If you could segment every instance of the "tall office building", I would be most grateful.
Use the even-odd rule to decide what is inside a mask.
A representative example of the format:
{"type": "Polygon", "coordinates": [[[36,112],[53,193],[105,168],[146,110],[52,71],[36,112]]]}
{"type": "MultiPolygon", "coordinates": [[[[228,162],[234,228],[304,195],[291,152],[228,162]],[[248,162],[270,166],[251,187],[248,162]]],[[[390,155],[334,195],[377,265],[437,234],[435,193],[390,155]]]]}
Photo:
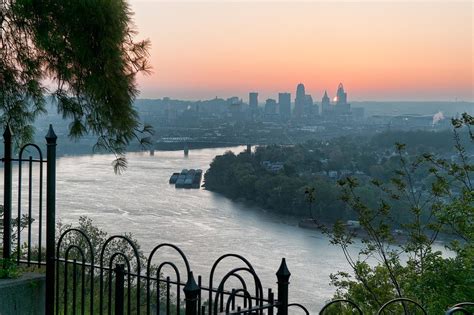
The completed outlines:
{"type": "Polygon", "coordinates": [[[279,93],[278,97],[279,113],[282,120],[287,121],[291,118],[291,94],[289,93],[279,93]]]}
{"type": "Polygon", "coordinates": [[[323,116],[329,114],[329,113],[331,110],[330,99],[327,94],[327,92],[326,90],[322,99],[321,106],[321,113],[323,116]]]}
{"type": "Polygon", "coordinates": [[[313,117],[317,115],[316,111],[314,110],[317,108],[315,108],[312,96],[308,94],[305,95],[305,100],[304,113],[305,117],[313,117]]]}
{"type": "Polygon", "coordinates": [[[303,117],[304,113],[304,109],[306,101],[305,86],[301,83],[297,86],[295,102],[294,115],[296,119],[299,119],[303,117]]]}
{"type": "Polygon", "coordinates": [[[256,92],[250,92],[249,95],[249,106],[252,111],[256,111],[258,107],[258,93],[256,92]]]}
{"type": "Polygon", "coordinates": [[[314,103],[313,108],[313,112],[315,116],[319,116],[320,114],[320,109],[318,104],[314,103]]]}
{"type": "Polygon", "coordinates": [[[309,107],[312,106],[313,106],[313,99],[311,95],[310,94],[306,94],[305,97],[305,106],[309,107]]]}
{"type": "Polygon", "coordinates": [[[343,105],[347,104],[347,94],[344,90],[343,84],[341,83],[340,83],[337,90],[336,94],[337,98],[336,105],[343,105]]]}
{"type": "Polygon", "coordinates": [[[276,115],[277,108],[277,104],[275,100],[273,99],[267,99],[265,105],[265,114],[270,115],[276,115]]]}
{"type": "Polygon", "coordinates": [[[350,114],[350,105],[347,101],[347,94],[344,90],[342,83],[340,83],[337,90],[336,95],[336,103],[335,108],[336,112],[340,115],[345,115],[350,114]]]}
{"type": "Polygon", "coordinates": [[[237,97],[233,96],[235,97],[228,98],[226,101],[228,105],[228,115],[233,119],[238,120],[242,120],[243,118],[243,109],[242,100],[237,97]]]}

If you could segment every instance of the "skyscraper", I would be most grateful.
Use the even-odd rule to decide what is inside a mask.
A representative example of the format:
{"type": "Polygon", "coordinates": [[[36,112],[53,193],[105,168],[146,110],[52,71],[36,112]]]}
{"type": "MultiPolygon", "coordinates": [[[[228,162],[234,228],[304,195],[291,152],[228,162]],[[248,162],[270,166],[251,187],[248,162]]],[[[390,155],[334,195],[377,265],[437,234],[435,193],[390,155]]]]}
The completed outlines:
{"type": "Polygon", "coordinates": [[[312,96],[306,93],[305,98],[304,113],[305,117],[313,117],[317,115],[312,96]]]}
{"type": "Polygon", "coordinates": [[[273,99],[267,99],[265,105],[265,114],[270,115],[276,115],[277,105],[276,101],[273,99]]]}
{"type": "Polygon", "coordinates": [[[330,99],[327,94],[327,92],[326,90],[322,99],[321,106],[322,107],[321,109],[322,113],[321,113],[323,116],[328,114],[331,110],[330,99]]]}
{"type": "Polygon", "coordinates": [[[336,95],[337,96],[336,105],[343,105],[347,104],[347,94],[344,90],[342,83],[340,83],[337,90],[336,95]]]}
{"type": "Polygon", "coordinates": [[[338,115],[346,115],[350,114],[350,105],[347,101],[347,94],[344,90],[342,83],[340,83],[337,90],[336,95],[336,100],[335,111],[336,111],[338,115]]]}
{"type": "Polygon", "coordinates": [[[280,116],[283,121],[288,121],[291,117],[291,94],[289,93],[279,93],[278,98],[279,112],[280,116]]]}
{"type": "Polygon", "coordinates": [[[258,93],[256,92],[250,92],[249,95],[249,106],[252,111],[256,111],[258,107],[258,93]]]}
{"type": "Polygon", "coordinates": [[[304,108],[306,100],[305,88],[303,84],[301,83],[297,86],[295,102],[294,115],[296,119],[299,119],[303,117],[304,113],[304,108]]]}
{"type": "Polygon", "coordinates": [[[313,99],[311,95],[310,94],[306,94],[305,97],[305,106],[312,106],[313,104],[313,99]]]}

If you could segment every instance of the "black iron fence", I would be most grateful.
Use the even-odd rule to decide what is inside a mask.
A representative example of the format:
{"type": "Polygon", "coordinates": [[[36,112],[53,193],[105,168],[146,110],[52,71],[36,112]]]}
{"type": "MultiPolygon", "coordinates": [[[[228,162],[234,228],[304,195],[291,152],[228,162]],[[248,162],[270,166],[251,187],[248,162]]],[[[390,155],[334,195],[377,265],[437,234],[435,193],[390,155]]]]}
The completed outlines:
{"type": "Polygon", "coordinates": [[[54,297],[55,233],[55,200],[56,170],[55,166],[56,160],[56,136],[51,125],[46,136],[47,157],[44,161],[42,150],[38,145],[31,143],[24,145],[19,149],[18,158],[13,158],[13,133],[8,125],[3,135],[4,139],[4,156],[2,160],[4,168],[3,223],[3,248],[2,253],[4,261],[14,260],[18,264],[25,264],[29,267],[33,264],[46,269],[46,314],[53,314],[54,297]],[[16,184],[16,213],[17,217],[13,220],[13,200],[14,184],[16,184]],[[44,167],[46,163],[46,210],[43,203],[44,193],[44,167]],[[16,181],[13,180],[13,163],[17,163],[17,170],[18,176],[16,181]],[[27,172],[23,171],[27,164],[27,172]],[[26,196],[22,193],[26,189],[26,196]]]}
{"type": "Polygon", "coordinates": [[[56,312],[63,314],[170,314],[275,314],[286,315],[290,307],[305,307],[288,304],[288,290],[290,273],[283,258],[276,276],[278,283],[278,299],[275,299],[272,289],[265,290],[251,263],[242,256],[234,254],[225,254],[215,261],[210,270],[208,285],[204,284],[201,276],[195,277],[186,256],[180,248],[174,245],[165,243],[157,245],[147,257],[141,257],[133,241],[123,236],[111,236],[100,248],[100,252],[96,253],[91,240],[83,231],[72,228],[62,233],[57,244],[56,253],[56,312]],[[241,265],[217,277],[216,270],[225,259],[238,260],[241,265]],[[154,262],[164,248],[175,252],[179,262],[167,260],[154,262]],[[232,278],[239,284],[238,288],[228,289],[232,278]],[[164,276],[165,266],[174,276],[164,276]],[[108,249],[120,247],[118,251],[108,249]]]}
{"type": "MultiPolygon", "coordinates": [[[[276,275],[276,291],[263,285],[254,268],[248,260],[238,254],[227,254],[218,258],[211,267],[208,278],[196,277],[186,256],[180,248],[172,244],[165,243],[157,245],[146,258],[141,255],[135,243],[126,236],[111,236],[102,245],[81,230],[73,228],[63,231],[56,240],[55,228],[56,154],[56,136],[51,126],[46,137],[47,157],[44,161],[42,150],[35,144],[28,144],[18,149],[18,158],[13,158],[12,132],[8,126],[4,133],[4,168],[3,261],[13,260],[18,264],[46,269],[46,314],[166,314],[207,315],[230,314],[261,315],[283,315],[294,314],[297,310],[305,314],[310,313],[303,305],[289,302],[289,282],[291,274],[283,257],[276,275]],[[217,273],[217,269],[230,260],[238,261],[229,271],[217,273]],[[160,259],[164,250],[173,251],[178,260],[160,259]],[[15,215],[13,219],[13,192],[16,192],[15,215]],[[13,163],[19,178],[14,182],[13,163]],[[44,170],[46,164],[46,193],[44,189],[44,170]],[[165,270],[173,275],[165,277],[165,270]],[[46,205],[42,204],[45,193],[46,205]]],[[[388,302],[381,307],[377,314],[398,314],[387,310],[395,304],[402,305],[405,313],[416,314],[427,314],[421,305],[411,299],[399,298],[388,302]]],[[[363,314],[359,305],[347,300],[334,300],[325,305],[319,314],[339,314],[334,305],[344,305],[344,314],[363,314]]],[[[474,306],[474,302],[456,304],[445,314],[473,314],[467,309],[474,306]]]]}

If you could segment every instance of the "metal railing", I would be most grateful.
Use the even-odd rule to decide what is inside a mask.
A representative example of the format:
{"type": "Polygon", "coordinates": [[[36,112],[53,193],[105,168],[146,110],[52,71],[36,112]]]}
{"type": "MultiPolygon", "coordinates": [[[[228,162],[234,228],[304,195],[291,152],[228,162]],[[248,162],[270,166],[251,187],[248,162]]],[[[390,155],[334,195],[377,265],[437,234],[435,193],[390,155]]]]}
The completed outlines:
{"type": "Polygon", "coordinates": [[[269,288],[265,297],[262,284],[252,265],[244,257],[234,254],[227,254],[219,257],[211,267],[208,286],[203,285],[201,276],[197,276],[197,283],[186,255],[179,247],[166,243],[157,245],[146,258],[141,257],[134,242],[125,236],[112,236],[101,245],[97,254],[90,238],[83,231],[73,228],[63,232],[59,238],[56,249],[56,290],[55,303],[56,313],[66,314],[70,313],[91,314],[181,314],[191,315],[244,314],[288,314],[288,290],[290,274],[284,258],[276,275],[278,282],[278,300],[275,300],[273,291],[269,288]],[[217,277],[216,271],[223,261],[230,258],[239,261],[241,265],[217,277]],[[153,263],[162,249],[174,250],[180,263],[168,260],[153,263]],[[237,282],[241,287],[228,289],[231,279],[237,282]],[[165,266],[174,274],[173,279],[169,276],[163,276],[165,266]],[[120,250],[109,250],[112,248],[120,248],[120,250]],[[184,300],[180,297],[184,292],[184,300]]]}
{"type": "Polygon", "coordinates": [[[43,160],[43,152],[37,144],[29,143],[19,148],[18,159],[13,158],[13,134],[8,124],[3,135],[4,141],[4,156],[2,160],[4,165],[3,236],[3,257],[4,261],[13,260],[18,264],[46,266],[46,314],[53,314],[54,293],[55,235],[55,199],[56,171],[55,167],[56,161],[56,136],[51,125],[46,136],[47,159],[43,160]],[[13,162],[18,162],[17,199],[17,218],[13,219],[12,215],[13,201],[13,162]],[[46,214],[44,212],[43,197],[44,191],[43,187],[44,167],[45,162],[47,167],[46,182],[46,214]],[[24,201],[23,191],[25,187],[23,179],[23,166],[27,162],[27,197],[24,201]],[[37,164],[38,169],[37,198],[34,197],[34,168],[37,164]],[[22,243],[22,236],[25,232],[27,241],[22,243]],[[14,225],[17,230],[15,234],[11,231],[14,225]],[[28,158],[23,157],[26,153],[30,154],[28,158]],[[36,152],[37,157],[33,158],[33,152],[36,152]],[[46,234],[46,240],[44,244],[44,233],[46,234]],[[44,219],[46,215],[46,225],[44,225],[44,219]],[[37,233],[32,229],[36,226],[37,233]],[[27,210],[24,214],[24,205],[27,210]],[[37,207],[33,206],[37,201],[37,207]],[[12,237],[16,237],[15,243],[12,237]],[[46,249],[46,255],[44,251],[44,245],[46,249]],[[25,227],[26,232],[22,231],[25,227]]]}

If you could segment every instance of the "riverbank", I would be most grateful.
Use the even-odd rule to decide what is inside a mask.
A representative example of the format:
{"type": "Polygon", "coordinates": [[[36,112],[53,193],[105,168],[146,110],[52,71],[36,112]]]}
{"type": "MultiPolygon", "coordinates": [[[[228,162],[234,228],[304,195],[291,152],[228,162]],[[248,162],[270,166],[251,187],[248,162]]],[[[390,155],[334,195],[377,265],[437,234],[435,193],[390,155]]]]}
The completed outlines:
{"type": "MultiPolygon", "coordinates": [[[[314,219],[310,219],[306,218],[299,221],[298,225],[300,228],[320,231],[326,234],[332,234],[334,222],[326,222],[318,221],[314,219]]],[[[370,237],[366,230],[360,227],[358,221],[349,221],[344,224],[348,232],[356,239],[364,240],[370,237]]],[[[392,234],[393,238],[393,242],[396,244],[404,244],[408,240],[408,236],[404,232],[403,230],[398,229],[394,229],[392,234]]]]}

